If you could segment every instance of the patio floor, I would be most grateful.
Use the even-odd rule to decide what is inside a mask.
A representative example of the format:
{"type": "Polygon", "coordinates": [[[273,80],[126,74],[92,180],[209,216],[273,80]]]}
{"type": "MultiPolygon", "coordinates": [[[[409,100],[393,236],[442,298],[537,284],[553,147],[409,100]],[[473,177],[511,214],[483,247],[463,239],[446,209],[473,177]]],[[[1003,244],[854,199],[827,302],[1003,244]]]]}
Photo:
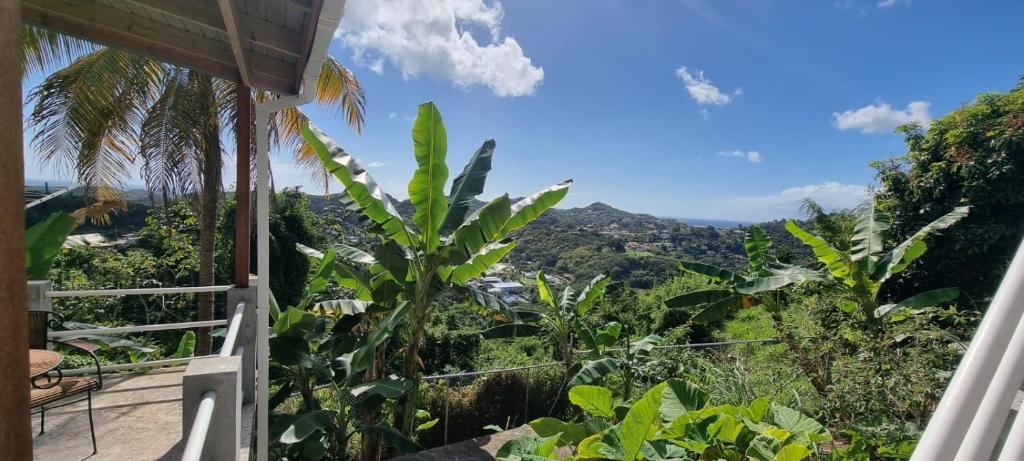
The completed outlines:
{"type": "MultiPolygon", "coordinates": [[[[113,375],[105,379],[104,389],[93,395],[93,412],[96,431],[98,454],[90,456],[92,451],[85,401],[46,412],[46,433],[39,436],[39,414],[32,417],[34,434],[33,447],[34,459],[43,461],[104,460],[180,460],[181,420],[181,385],[185,367],[177,367],[144,373],[113,375]]],[[[243,459],[248,459],[248,437],[250,426],[246,421],[252,421],[251,405],[243,409],[243,459]]],[[[211,428],[211,434],[215,434],[216,428],[211,428]]]]}

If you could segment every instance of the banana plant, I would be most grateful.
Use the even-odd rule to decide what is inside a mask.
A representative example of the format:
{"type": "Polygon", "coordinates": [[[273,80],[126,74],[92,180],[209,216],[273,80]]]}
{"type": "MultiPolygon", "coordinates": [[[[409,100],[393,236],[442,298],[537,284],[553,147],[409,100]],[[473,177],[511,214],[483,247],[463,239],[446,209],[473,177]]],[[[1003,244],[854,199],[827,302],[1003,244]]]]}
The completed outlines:
{"type": "Polygon", "coordinates": [[[401,451],[417,451],[420,447],[381,420],[381,406],[386,401],[399,398],[411,389],[412,381],[393,375],[385,375],[383,353],[389,340],[409,311],[409,303],[400,300],[379,266],[370,260],[371,256],[346,246],[328,249],[325,254],[299,244],[298,249],[307,255],[313,264],[314,272],[298,305],[289,307],[276,315],[270,342],[271,375],[279,389],[270,400],[271,409],[278,406],[294,394],[299,394],[302,403],[297,413],[276,415],[270,429],[271,437],[282,444],[288,459],[346,459],[353,428],[362,435],[362,460],[379,459],[381,440],[401,451]],[[362,299],[321,299],[330,280],[348,284],[362,299]],[[338,397],[336,405],[324,406],[315,390],[322,387],[331,388],[338,397]],[[351,280],[364,280],[366,285],[356,286],[351,280]]]}
{"type": "Polygon", "coordinates": [[[617,373],[623,386],[621,392],[625,400],[630,400],[640,367],[646,362],[651,352],[664,339],[655,334],[650,334],[636,341],[631,341],[628,333],[618,322],[612,322],[598,329],[594,335],[588,330],[581,332],[581,338],[589,349],[587,362],[574,373],[569,381],[570,386],[594,384],[601,381],[606,375],[617,373]],[[614,348],[618,344],[622,345],[618,348],[614,348]]]}
{"type": "Polygon", "coordinates": [[[927,238],[957,223],[969,214],[969,207],[959,207],[923,227],[908,238],[888,251],[884,248],[891,222],[890,216],[871,200],[860,207],[849,251],[841,251],[821,237],[803,229],[791,220],[785,226],[788,231],[810,248],[829,276],[842,290],[845,297],[839,307],[845,312],[868,320],[869,324],[879,327],[887,316],[901,309],[921,309],[956,300],[960,291],[954,287],[937,289],[924,292],[895,303],[880,303],[879,293],[885,283],[927,252],[927,238]]]}
{"type": "Polygon", "coordinates": [[[555,349],[557,356],[567,371],[575,365],[574,350],[582,336],[594,337],[582,319],[598,300],[602,298],[611,279],[600,273],[577,295],[571,287],[566,287],[558,299],[547,282],[545,272],[539,271],[536,277],[536,284],[542,308],[523,308],[514,310],[518,321],[499,324],[484,331],[482,335],[486,338],[503,338],[544,334],[555,349]]]}
{"type": "Polygon", "coordinates": [[[824,395],[828,384],[826,376],[783,320],[782,313],[786,305],[784,288],[808,281],[826,281],[827,277],[815,270],[779,263],[771,251],[772,241],[759,226],[751,226],[746,232],[744,244],[748,259],[747,271],[742,274],[702,263],[685,261],[681,263],[682,268],[689,272],[706,277],[719,285],[712,288],[691,291],[668,299],[663,302],[669,310],[680,310],[685,315],[666,315],[672,318],[692,316],[692,322],[706,324],[720,320],[740,309],[762,306],[769,314],[779,335],[793,353],[799,365],[820,395],[824,395]]]}
{"type": "MultiPolygon", "coordinates": [[[[415,210],[410,222],[401,216],[389,197],[358,161],[314,125],[306,122],[301,134],[317,154],[324,167],[342,183],[345,192],[343,200],[349,207],[360,212],[382,243],[372,256],[383,272],[388,285],[398,289],[400,298],[408,304],[408,338],[404,348],[402,375],[413,382],[412,391],[405,396],[396,414],[396,421],[403,434],[410,435],[414,429],[421,365],[419,354],[427,323],[439,298],[446,294],[462,294],[481,314],[498,319],[510,319],[514,315],[495,297],[467,286],[466,282],[480,275],[510,252],[516,245],[510,234],[531,222],[566,196],[572,180],[566,180],[513,203],[507,194],[501,195],[471,213],[471,202],[483,192],[495,146],[494,140],[485,141],[454,180],[447,194],[444,189],[448,177],[446,131],[438,108],[430,102],[420,105],[412,130],[413,150],[417,167],[408,186],[408,196],[415,210]]],[[[360,279],[361,272],[353,271],[344,280],[355,287],[363,298],[375,288],[360,279]]],[[[352,266],[342,258],[335,263],[352,266]]]]}

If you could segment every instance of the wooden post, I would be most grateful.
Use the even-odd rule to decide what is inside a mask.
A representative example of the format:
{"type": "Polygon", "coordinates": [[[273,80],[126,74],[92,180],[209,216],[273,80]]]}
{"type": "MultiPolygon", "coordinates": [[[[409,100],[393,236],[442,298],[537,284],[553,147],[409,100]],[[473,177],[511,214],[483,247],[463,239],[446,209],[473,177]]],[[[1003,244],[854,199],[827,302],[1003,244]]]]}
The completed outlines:
{"type": "Polygon", "coordinates": [[[6,269],[0,272],[0,319],[0,364],[0,434],[0,445],[5,459],[32,460],[32,441],[29,411],[28,346],[27,286],[25,266],[24,169],[23,159],[21,77],[19,34],[21,23],[19,0],[0,0],[0,61],[7,64],[0,67],[0,217],[0,254],[6,269]]]}
{"type": "Polygon", "coordinates": [[[236,148],[237,152],[236,185],[235,245],[234,250],[235,259],[234,274],[234,285],[239,288],[245,288],[249,287],[250,249],[250,201],[251,191],[250,180],[252,123],[251,122],[251,106],[252,102],[250,88],[239,83],[236,88],[236,148]]]}

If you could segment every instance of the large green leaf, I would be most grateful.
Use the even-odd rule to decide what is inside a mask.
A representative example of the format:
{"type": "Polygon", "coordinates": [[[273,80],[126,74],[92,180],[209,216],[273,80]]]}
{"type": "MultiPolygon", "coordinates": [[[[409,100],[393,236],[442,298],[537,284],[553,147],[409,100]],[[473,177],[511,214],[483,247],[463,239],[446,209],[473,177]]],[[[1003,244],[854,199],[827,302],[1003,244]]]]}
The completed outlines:
{"type": "Polygon", "coordinates": [[[544,212],[559,203],[567,194],[568,190],[572,183],[572,180],[566,180],[543,190],[516,202],[511,208],[512,215],[505,224],[499,234],[506,235],[521,228],[538,217],[544,212]]]}
{"type": "Polygon", "coordinates": [[[793,443],[783,447],[774,458],[774,461],[801,461],[808,458],[811,454],[811,451],[805,446],[797,443],[793,443]]]}
{"type": "Polygon", "coordinates": [[[640,458],[642,447],[645,441],[652,439],[654,434],[660,427],[660,408],[663,394],[666,384],[662,383],[651,388],[637,401],[632,405],[620,424],[618,429],[620,445],[624,453],[623,461],[632,461],[640,458]]]}
{"type": "Polygon", "coordinates": [[[448,257],[448,263],[455,265],[463,263],[478,252],[485,246],[502,238],[505,234],[500,234],[502,227],[511,215],[511,205],[507,194],[503,194],[489,202],[470,215],[460,227],[456,229],[451,239],[453,248],[448,257]]]}
{"type": "Polygon", "coordinates": [[[597,300],[603,296],[606,288],[612,279],[603,274],[599,274],[586,286],[580,294],[576,302],[576,310],[578,315],[582,316],[586,314],[597,300]]]}
{"type": "Polygon", "coordinates": [[[316,322],[316,317],[312,314],[293,307],[281,313],[273,326],[274,333],[279,336],[287,335],[296,336],[301,336],[310,331],[314,326],[316,322]]]}
{"type": "Polygon", "coordinates": [[[331,245],[331,249],[337,254],[337,257],[351,262],[369,265],[375,264],[377,262],[373,255],[354,247],[339,243],[335,243],[331,245]]]}
{"type": "Polygon", "coordinates": [[[351,316],[362,314],[372,305],[372,302],[360,300],[337,299],[335,300],[328,300],[317,302],[314,306],[314,308],[323,310],[327,313],[336,317],[351,316]]]}
{"type": "Polygon", "coordinates": [[[770,252],[772,242],[765,232],[758,226],[751,226],[745,234],[744,245],[748,259],[750,269],[755,273],[760,273],[764,272],[767,265],[775,260],[770,252]]]}
{"type": "Polygon", "coordinates": [[[668,308],[679,308],[697,306],[712,303],[735,296],[735,292],[730,289],[702,289],[681,294],[665,300],[664,303],[668,308]]]}
{"type": "Polygon", "coordinates": [[[906,308],[913,309],[918,309],[937,306],[943,303],[954,301],[959,297],[960,291],[958,288],[950,287],[923,292],[903,300],[895,304],[887,304],[880,307],[874,313],[875,318],[882,318],[900,309],[906,308]]]}
{"type": "Polygon", "coordinates": [[[615,415],[613,409],[613,395],[610,389],[603,387],[591,385],[575,385],[568,391],[568,397],[570,402],[579,407],[585,412],[591,415],[607,419],[612,419],[615,415]]]}
{"type": "Polygon", "coordinates": [[[316,126],[307,121],[301,132],[303,137],[316,153],[327,171],[338,179],[345,188],[346,194],[358,205],[359,209],[368,219],[381,226],[386,236],[408,246],[416,239],[414,232],[407,226],[390,199],[362,165],[316,126]]]}
{"type": "Polygon", "coordinates": [[[495,455],[497,461],[547,461],[555,448],[559,440],[558,434],[548,437],[539,437],[531,435],[522,436],[507,442],[499,448],[495,455]]]}
{"type": "Polygon", "coordinates": [[[771,411],[772,421],[775,425],[792,433],[798,441],[810,443],[817,443],[832,440],[831,436],[827,429],[815,420],[793,409],[774,403],[773,402],[771,411]]]}
{"type": "Polygon", "coordinates": [[[343,355],[340,360],[345,368],[347,376],[351,376],[371,367],[376,347],[392,336],[391,335],[412,308],[412,303],[403,301],[378,323],[377,327],[362,339],[358,349],[351,353],[343,355]]]}
{"type": "Polygon", "coordinates": [[[507,240],[507,241],[490,244],[484,247],[468,261],[454,268],[451,273],[449,280],[454,283],[461,285],[481,275],[497,263],[513,249],[516,245],[515,241],[507,240]]]}
{"type": "Polygon", "coordinates": [[[683,269],[690,272],[708,277],[714,280],[728,282],[741,282],[746,279],[728,270],[707,264],[693,261],[683,261],[679,263],[683,269]]]}
{"type": "Polygon", "coordinates": [[[605,376],[617,370],[617,361],[613,358],[604,358],[589,362],[580,369],[572,378],[569,383],[570,386],[574,386],[593,383],[598,381],[605,376]]]}
{"type": "Polygon", "coordinates": [[[549,285],[547,282],[546,274],[541,269],[536,276],[536,281],[539,298],[553,308],[556,306],[556,301],[549,285]]]}
{"type": "Polygon", "coordinates": [[[823,274],[815,270],[794,266],[777,263],[767,265],[767,274],[772,274],[736,284],[735,288],[738,293],[747,294],[756,294],[779,289],[792,284],[797,284],[809,281],[826,281],[827,277],[823,274]]]}
{"type": "Polygon", "coordinates": [[[175,358],[180,358],[193,357],[196,345],[196,335],[194,331],[186,331],[182,336],[179,342],[179,345],[174,355],[175,358]]]}
{"type": "Polygon", "coordinates": [[[415,208],[413,221],[420,230],[423,247],[426,252],[432,252],[438,247],[440,239],[439,230],[447,212],[448,202],[443,190],[448,177],[448,169],[446,164],[447,138],[441,116],[436,106],[430,101],[419,106],[418,113],[413,125],[412,134],[417,167],[408,186],[409,199],[415,208]]]}
{"type": "Polygon", "coordinates": [[[826,240],[799,227],[794,221],[791,220],[786,223],[785,228],[793,235],[811,248],[817,259],[825,265],[833,276],[852,286],[854,282],[851,278],[851,262],[846,254],[832,247],[826,240]]]}
{"type": "Polygon", "coordinates": [[[49,270],[54,260],[59,253],[70,232],[77,226],[75,219],[66,213],[58,212],[52,214],[46,219],[25,230],[26,260],[27,280],[47,280],[49,276],[49,270]]]}
{"type": "Polygon", "coordinates": [[[542,327],[531,323],[510,323],[496,326],[485,330],[481,333],[484,338],[491,339],[507,338],[531,336],[537,335],[542,331],[542,327]]]}
{"type": "Polygon", "coordinates": [[[703,408],[710,398],[708,394],[701,389],[696,385],[687,381],[679,379],[669,379],[666,383],[663,393],[660,409],[662,419],[666,422],[671,422],[683,415],[689,412],[703,408]]]}
{"type": "Polygon", "coordinates": [[[851,240],[850,256],[853,261],[859,264],[869,273],[873,272],[875,264],[882,254],[886,233],[891,226],[891,217],[877,206],[875,202],[872,200],[862,205],[851,240]]]}
{"type": "Polygon", "coordinates": [[[879,263],[874,274],[880,284],[895,274],[901,271],[918,258],[923,255],[927,248],[925,240],[929,236],[953,225],[968,215],[970,207],[957,207],[952,211],[923,227],[913,235],[889,252],[879,263]]]}
{"type": "Polygon", "coordinates": [[[560,446],[577,444],[588,435],[588,431],[583,425],[564,422],[555,418],[549,417],[542,417],[529,422],[531,427],[538,436],[545,437],[559,436],[558,443],[560,446]]]}
{"type": "Polygon", "coordinates": [[[440,229],[440,234],[444,236],[449,235],[455,229],[461,225],[474,198],[483,192],[486,179],[491,167],[491,161],[495,146],[495,140],[487,140],[474,154],[461,172],[453,181],[449,194],[449,201],[448,210],[440,229]]]}
{"type": "Polygon", "coordinates": [[[304,338],[295,336],[277,336],[269,339],[270,357],[282,365],[287,366],[297,366],[303,368],[313,368],[316,364],[309,350],[309,344],[304,338]]]}
{"type": "Polygon", "coordinates": [[[487,318],[500,321],[507,321],[518,318],[516,314],[503,300],[489,293],[470,287],[463,287],[461,291],[466,295],[472,309],[480,315],[487,318]]]}
{"type": "Polygon", "coordinates": [[[724,298],[708,304],[699,312],[694,316],[692,320],[697,323],[706,324],[718,321],[723,319],[730,314],[741,309],[753,306],[753,298],[748,295],[739,294],[724,298]]]}
{"type": "Polygon", "coordinates": [[[314,410],[292,415],[293,414],[278,415],[273,425],[269,428],[270,438],[286,444],[292,444],[300,442],[318,431],[326,432],[333,426],[333,410],[314,410]]]}
{"type": "Polygon", "coordinates": [[[349,392],[354,400],[354,404],[358,405],[368,402],[379,402],[383,400],[396,399],[402,396],[412,388],[412,381],[392,375],[384,378],[367,382],[352,388],[349,392]]]}

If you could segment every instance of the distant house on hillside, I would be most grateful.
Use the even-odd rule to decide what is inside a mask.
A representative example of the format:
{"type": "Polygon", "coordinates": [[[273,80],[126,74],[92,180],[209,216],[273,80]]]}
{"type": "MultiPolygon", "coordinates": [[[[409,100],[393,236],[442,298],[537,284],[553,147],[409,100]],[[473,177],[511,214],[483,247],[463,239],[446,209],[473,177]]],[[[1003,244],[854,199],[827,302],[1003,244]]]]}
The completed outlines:
{"type": "Polygon", "coordinates": [[[524,285],[518,282],[500,282],[491,284],[491,290],[495,290],[500,293],[504,295],[512,295],[520,293],[524,291],[525,289],[524,285]]]}

